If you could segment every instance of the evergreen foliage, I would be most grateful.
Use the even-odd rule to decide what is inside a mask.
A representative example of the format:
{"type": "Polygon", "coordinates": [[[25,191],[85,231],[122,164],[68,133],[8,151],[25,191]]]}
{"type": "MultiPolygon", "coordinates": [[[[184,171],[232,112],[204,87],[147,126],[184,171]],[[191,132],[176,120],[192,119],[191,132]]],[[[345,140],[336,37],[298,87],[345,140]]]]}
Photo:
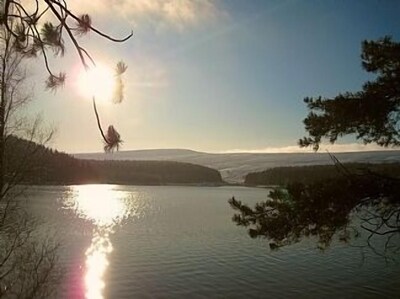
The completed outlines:
{"type": "MultiPolygon", "coordinates": [[[[124,38],[119,39],[108,35],[94,26],[91,17],[87,14],[78,15],[69,9],[66,1],[60,0],[31,1],[30,5],[24,1],[14,0],[1,0],[0,21],[0,27],[12,42],[13,51],[17,51],[20,56],[24,58],[42,56],[43,58],[45,67],[49,75],[45,82],[47,89],[54,91],[63,86],[67,77],[64,72],[55,72],[50,62],[50,55],[54,57],[62,57],[66,50],[66,43],[65,39],[67,39],[76,51],[82,64],[86,71],[96,66],[95,61],[90,54],[89,51],[82,46],[78,38],[91,32],[113,42],[123,42],[129,39],[133,34],[132,32],[124,38]],[[52,21],[43,21],[47,18],[52,21]]],[[[94,111],[96,116],[98,128],[103,139],[105,151],[111,151],[118,150],[122,143],[120,135],[113,125],[109,125],[105,135],[101,124],[99,114],[96,107],[95,99],[93,96],[94,111]]],[[[116,72],[115,76],[116,86],[114,93],[114,103],[120,103],[123,99],[124,85],[121,77],[128,67],[123,62],[119,62],[116,68],[116,72]]]]}
{"type": "Polygon", "coordinates": [[[14,137],[10,137],[7,150],[9,159],[7,163],[8,168],[6,177],[13,176],[13,171],[21,162],[21,157],[24,157],[26,151],[30,152],[29,161],[23,161],[24,164],[29,163],[28,170],[18,178],[19,183],[24,184],[75,184],[96,183],[150,185],[185,184],[223,184],[220,173],[217,170],[193,164],[168,161],[106,161],[86,160],[76,159],[70,155],[47,148],[43,146],[14,137]]]}
{"type": "Polygon", "coordinates": [[[366,82],[363,86],[361,91],[342,93],[333,98],[324,98],[320,96],[315,98],[309,97],[304,99],[310,112],[304,120],[305,128],[310,136],[299,139],[299,146],[304,147],[311,146],[317,151],[320,143],[324,137],[331,143],[335,143],[337,139],[345,135],[354,134],[358,140],[362,140],[365,144],[374,143],[384,147],[400,145],[400,43],[394,41],[388,36],[376,41],[363,41],[362,46],[362,52],[361,56],[363,68],[368,72],[376,75],[375,80],[366,82]]]}
{"type": "MultiPolygon", "coordinates": [[[[270,192],[269,197],[265,202],[258,203],[252,208],[233,198],[228,202],[237,212],[232,219],[237,225],[246,226],[251,237],[263,236],[269,240],[271,249],[298,242],[306,237],[315,237],[320,248],[324,249],[329,245],[336,234],[340,241],[346,242],[359,236],[360,232],[367,233],[366,246],[379,254],[395,253],[399,251],[400,225],[400,187],[399,164],[365,165],[361,164],[343,165],[331,154],[335,166],[317,166],[294,168],[278,168],[255,174],[249,174],[246,178],[246,184],[285,184],[285,189],[278,188],[270,192]],[[380,252],[372,241],[377,236],[385,237],[384,241],[379,243],[380,252]]],[[[375,143],[383,147],[400,146],[400,43],[393,41],[389,36],[375,41],[363,41],[362,46],[362,66],[368,72],[376,75],[375,80],[365,82],[361,91],[342,93],[333,98],[304,98],[310,112],[304,121],[305,128],[309,136],[299,140],[299,146],[304,147],[312,146],[316,152],[323,139],[328,139],[330,143],[335,143],[340,137],[351,134],[366,144],[375,143]]]]}

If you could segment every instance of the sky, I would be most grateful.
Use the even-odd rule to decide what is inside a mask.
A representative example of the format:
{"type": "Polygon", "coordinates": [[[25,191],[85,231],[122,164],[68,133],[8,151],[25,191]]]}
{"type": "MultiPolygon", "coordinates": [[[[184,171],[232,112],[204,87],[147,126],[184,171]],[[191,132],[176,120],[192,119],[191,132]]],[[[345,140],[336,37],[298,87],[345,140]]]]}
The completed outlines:
{"type": "MultiPolygon", "coordinates": [[[[121,104],[114,104],[107,98],[97,101],[103,127],[114,124],[124,140],[122,150],[169,148],[181,148],[211,152],[231,152],[244,151],[259,152],[300,151],[296,144],[298,139],[306,135],[302,121],[308,113],[302,98],[309,96],[331,97],[343,91],[357,91],[370,76],[362,70],[360,58],[361,42],[366,39],[376,39],[390,34],[396,40],[400,40],[400,1],[391,0],[381,1],[364,0],[354,1],[326,0],[322,1],[266,0],[255,1],[227,0],[96,0],[88,1],[70,0],[68,5],[76,13],[89,13],[94,26],[111,35],[121,37],[133,31],[133,37],[124,43],[113,43],[97,36],[93,32],[78,41],[91,53],[97,64],[111,70],[118,61],[123,60],[129,67],[124,75],[125,99],[121,104]]],[[[75,50],[69,45],[65,57],[51,60],[53,70],[67,72],[67,81],[63,89],[54,93],[44,90],[45,73],[43,61],[39,58],[29,62],[29,89],[35,93],[28,111],[33,114],[41,113],[47,124],[57,130],[51,146],[70,153],[102,151],[102,142],[97,127],[90,96],[83,91],[82,75],[83,69],[75,50]]],[[[344,138],[339,146],[328,148],[343,151],[376,149],[376,146],[362,147],[351,138],[344,138]]],[[[97,80],[102,92],[107,83],[102,78],[97,80]]]]}

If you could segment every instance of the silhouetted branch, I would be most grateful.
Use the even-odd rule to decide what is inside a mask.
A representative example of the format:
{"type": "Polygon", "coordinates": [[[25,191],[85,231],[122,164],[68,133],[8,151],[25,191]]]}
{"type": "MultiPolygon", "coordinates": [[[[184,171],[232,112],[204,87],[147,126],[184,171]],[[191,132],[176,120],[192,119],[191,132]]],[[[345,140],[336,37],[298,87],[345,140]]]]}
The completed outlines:
{"type": "Polygon", "coordinates": [[[122,141],[119,134],[112,125],[109,126],[107,131],[107,135],[104,134],[101,124],[96,104],[95,98],[93,95],[93,106],[97,122],[98,128],[100,132],[104,142],[104,149],[106,152],[110,152],[114,150],[118,150],[122,142],[122,141]]]}
{"type": "Polygon", "coordinates": [[[298,242],[307,237],[316,237],[319,249],[324,249],[329,246],[334,236],[337,236],[339,241],[348,243],[352,238],[357,238],[362,234],[352,226],[352,232],[349,231],[349,224],[359,219],[359,229],[369,234],[365,240],[369,249],[378,252],[378,248],[371,242],[374,236],[389,237],[383,244],[383,251],[379,254],[384,255],[389,251],[393,253],[393,248],[397,243],[393,241],[400,239],[400,185],[396,179],[372,175],[368,173],[354,174],[337,160],[333,159],[337,165],[339,172],[345,175],[317,181],[308,184],[292,183],[283,188],[276,189],[270,192],[268,201],[258,203],[252,208],[233,198],[229,199],[229,203],[236,212],[232,219],[237,225],[247,227],[250,237],[264,237],[269,240],[271,249],[275,249],[298,242]]]}
{"type": "MultiPolygon", "coordinates": [[[[4,0],[4,13],[0,18],[0,25],[3,24],[6,31],[15,41],[15,50],[23,54],[27,57],[36,56],[37,53],[43,53],[44,64],[49,76],[45,83],[48,90],[54,91],[64,84],[66,77],[65,73],[60,72],[59,75],[53,72],[49,62],[47,50],[52,50],[55,56],[64,54],[65,48],[63,37],[64,32],[76,50],[79,58],[85,70],[89,70],[89,61],[95,67],[95,60],[85,48],[81,46],[76,37],[83,35],[91,31],[100,36],[110,41],[119,43],[127,41],[133,36],[133,32],[122,38],[115,38],[107,34],[93,26],[90,16],[86,14],[78,16],[68,9],[67,2],[63,0],[44,0],[45,8],[41,9],[39,1],[35,0],[33,11],[29,12],[24,4],[18,1],[10,0],[4,0]],[[51,22],[46,22],[39,29],[39,21],[43,18],[46,13],[50,13],[55,19],[55,25],[51,22]]],[[[107,136],[102,132],[102,137],[106,144],[105,149],[108,150],[118,149],[121,142],[119,134],[112,125],[108,127],[107,136]]],[[[125,68],[116,68],[122,72],[116,74],[116,88],[113,100],[116,104],[123,100],[123,95],[124,85],[120,75],[126,70],[126,66],[122,63],[118,66],[125,66],[125,68]]],[[[100,118],[96,110],[96,119],[100,118]]]]}
{"type": "Polygon", "coordinates": [[[103,139],[105,143],[108,143],[108,141],[102,129],[102,128],[99,116],[97,109],[95,98],[94,95],[92,99],[93,105],[93,106],[97,122],[97,125],[103,139]]]}

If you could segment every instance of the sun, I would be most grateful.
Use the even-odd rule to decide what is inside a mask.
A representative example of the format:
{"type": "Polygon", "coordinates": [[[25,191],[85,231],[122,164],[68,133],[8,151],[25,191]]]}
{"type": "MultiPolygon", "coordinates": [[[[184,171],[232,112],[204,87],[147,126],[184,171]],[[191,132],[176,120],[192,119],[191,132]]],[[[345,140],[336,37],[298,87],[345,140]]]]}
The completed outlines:
{"type": "Polygon", "coordinates": [[[98,65],[95,67],[91,68],[87,71],[83,70],[78,77],[78,88],[79,92],[82,96],[91,99],[94,95],[98,101],[111,101],[113,96],[115,80],[114,75],[114,71],[110,68],[106,66],[102,65],[98,65]]]}

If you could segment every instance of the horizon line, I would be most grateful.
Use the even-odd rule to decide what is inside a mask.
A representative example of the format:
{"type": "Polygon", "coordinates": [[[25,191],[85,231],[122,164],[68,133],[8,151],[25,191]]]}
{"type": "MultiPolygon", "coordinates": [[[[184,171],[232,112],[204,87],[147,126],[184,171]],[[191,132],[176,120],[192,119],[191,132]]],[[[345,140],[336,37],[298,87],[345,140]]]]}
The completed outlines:
{"type": "MultiPolygon", "coordinates": [[[[315,152],[311,147],[303,148],[296,146],[269,147],[258,149],[235,149],[215,151],[207,151],[184,148],[149,148],[129,149],[125,149],[117,152],[144,151],[169,150],[179,150],[190,151],[209,154],[264,154],[305,153],[345,153],[368,152],[396,151],[400,151],[400,148],[392,147],[383,147],[373,144],[366,145],[358,143],[349,143],[345,144],[321,144],[319,150],[315,152]]],[[[92,152],[68,152],[72,155],[89,154],[114,154],[112,153],[107,153],[100,151],[96,151],[92,152]]]]}

